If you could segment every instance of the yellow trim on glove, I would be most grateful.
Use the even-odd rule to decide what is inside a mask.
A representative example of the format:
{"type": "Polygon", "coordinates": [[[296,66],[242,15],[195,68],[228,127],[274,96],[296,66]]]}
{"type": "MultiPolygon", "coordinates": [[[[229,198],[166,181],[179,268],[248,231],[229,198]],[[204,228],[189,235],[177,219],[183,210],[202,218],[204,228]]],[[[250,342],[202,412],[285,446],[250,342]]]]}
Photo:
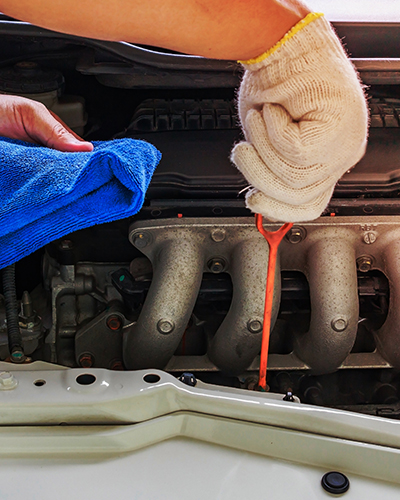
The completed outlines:
{"type": "Polygon", "coordinates": [[[305,18],[300,21],[287,32],[280,41],[279,41],[271,48],[266,52],[255,58],[244,61],[238,61],[239,63],[248,65],[258,63],[264,60],[271,55],[280,47],[302,29],[313,21],[323,16],[323,13],[309,13],[305,18]]]}

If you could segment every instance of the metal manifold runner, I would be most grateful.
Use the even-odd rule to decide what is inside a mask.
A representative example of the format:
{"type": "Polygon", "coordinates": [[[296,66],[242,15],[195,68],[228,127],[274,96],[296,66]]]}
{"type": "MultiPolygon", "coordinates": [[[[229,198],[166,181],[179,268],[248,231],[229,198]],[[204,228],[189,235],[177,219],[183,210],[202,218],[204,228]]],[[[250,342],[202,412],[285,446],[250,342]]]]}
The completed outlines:
{"type": "MultiPolygon", "coordinates": [[[[138,369],[150,366],[174,370],[173,356],[184,334],[196,300],[204,271],[225,272],[230,274],[233,286],[233,295],[229,312],[209,344],[207,354],[210,364],[225,372],[239,374],[250,367],[260,351],[264,296],[268,256],[268,244],[257,231],[252,218],[186,218],[157,221],[136,222],[130,227],[129,238],[132,244],[151,260],[153,268],[153,278],[148,294],[137,322],[125,329],[123,341],[124,364],[127,369],[138,369]]],[[[283,270],[295,270],[304,273],[309,283],[311,306],[311,318],[308,332],[295,335],[293,352],[287,355],[291,368],[308,369],[319,374],[332,372],[341,367],[356,367],[361,361],[359,353],[350,354],[356,339],[359,319],[359,306],[357,284],[357,264],[363,263],[364,268],[380,270],[387,276],[390,284],[390,301],[388,315],[382,327],[374,333],[377,349],[370,353],[362,353],[362,363],[372,367],[400,367],[400,346],[398,340],[400,333],[400,217],[369,217],[367,222],[359,217],[331,217],[295,226],[280,245],[277,275],[283,270]]],[[[276,320],[280,302],[280,280],[276,278],[272,321],[276,320]]],[[[272,355],[270,365],[272,369],[284,366],[283,356],[272,355]]],[[[267,225],[267,230],[277,230],[278,224],[267,225]]]]}

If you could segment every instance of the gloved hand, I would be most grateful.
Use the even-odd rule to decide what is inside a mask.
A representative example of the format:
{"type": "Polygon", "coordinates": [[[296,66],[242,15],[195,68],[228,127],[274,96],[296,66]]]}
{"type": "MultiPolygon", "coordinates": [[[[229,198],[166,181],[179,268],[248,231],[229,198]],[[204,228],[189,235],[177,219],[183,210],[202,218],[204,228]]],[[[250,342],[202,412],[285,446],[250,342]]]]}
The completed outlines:
{"type": "Polygon", "coordinates": [[[251,210],[275,221],[295,222],[312,220],[318,217],[328,204],[336,183],[341,176],[361,159],[365,152],[368,127],[368,112],[364,93],[356,72],[331,26],[322,14],[310,14],[299,23],[274,47],[258,58],[243,63],[246,69],[239,93],[239,114],[247,142],[238,143],[233,150],[231,159],[254,188],[247,193],[246,204],[251,210]]]}

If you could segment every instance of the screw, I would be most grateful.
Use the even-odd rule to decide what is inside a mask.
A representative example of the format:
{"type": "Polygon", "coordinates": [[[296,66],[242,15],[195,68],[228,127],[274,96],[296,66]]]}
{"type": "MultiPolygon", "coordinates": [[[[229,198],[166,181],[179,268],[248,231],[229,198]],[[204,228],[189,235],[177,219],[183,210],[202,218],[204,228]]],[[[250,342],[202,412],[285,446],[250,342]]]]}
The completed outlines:
{"type": "Polygon", "coordinates": [[[213,229],[211,233],[211,239],[216,242],[220,242],[224,240],[226,235],[226,231],[224,229],[220,228],[215,228],[217,229],[213,229]]]}
{"type": "Polygon", "coordinates": [[[262,331],[262,323],[258,320],[249,320],[247,324],[247,328],[250,333],[258,333],[262,331]]]}
{"type": "Polygon", "coordinates": [[[138,232],[140,233],[136,233],[133,237],[133,244],[138,248],[144,248],[150,243],[151,239],[148,233],[144,232],[138,232]]]}
{"type": "Polygon", "coordinates": [[[168,320],[162,319],[157,323],[157,328],[160,333],[164,334],[168,334],[172,332],[174,330],[175,326],[173,322],[168,320]]]}
{"type": "Polygon", "coordinates": [[[81,355],[79,359],[79,364],[84,368],[90,368],[93,366],[94,362],[94,358],[92,354],[88,353],[85,353],[81,355]]]}
{"type": "Polygon", "coordinates": [[[286,238],[290,243],[295,244],[299,243],[304,240],[307,234],[305,229],[299,226],[295,226],[290,229],[286,235],[286,238]]]}
{"type": "Polygon", "coordinates": [[[331,325],[332,329],[336,331],[336,332],[340,332],[345,331],[348,325],[348,321],[346,319],[342,318],[337,318],[333,320],[332,319],[331,325]]]}
{"type": "Polygon", "coordinates": [[[3,372],[1,373],[0,374],[0,390],[11,390],[16,388],[18,384],[18,382],[13,375],[9,372],[3,372]]]}
{"type": "Polygon", "coordinates": [[[376,240],[377,237],[375,233],[371,232],[367,232],[366,234],[365,232],[363,239],[366,244],[373,244],[376,240]]]}
{"type": "Polygon", "coordinates": [[[193,374],[188,372],[184,372],[183,374],[178,377],[178,380],[187,385],[193,387],[195,387],[197,383],[197,379],[196,378],[193,374]]]}
{"type": "Polygon", "coordinates": [[[210,260],[209,260],[207,264],[208,268],[211,272],[216,274],[221,272],[225,269],[226,265],[224,259],[214,258],[210,260]]]}
{"type": "Polygon", "coordinates": [[[124,368],[123,364],[121,360],[115,360],[111,362],[110,369],[113,370],[121,371],[125,369],[124,368]]]}
{"type": "Polygon", "coordinates": [[[373,257],[367,255],[365,256],[358,257],[356,261],[358,269],[362,272],[366,272],[370,270],[372,268],[373,262],[373,257]]]}
{"type": "Polygon", "coordinates": [[[117,315],[111,315],[107,318],[107,322],[106,323],[108,328],[113,331],[116,331],[122,328],[122,323],[121,318],[117,315]]]}

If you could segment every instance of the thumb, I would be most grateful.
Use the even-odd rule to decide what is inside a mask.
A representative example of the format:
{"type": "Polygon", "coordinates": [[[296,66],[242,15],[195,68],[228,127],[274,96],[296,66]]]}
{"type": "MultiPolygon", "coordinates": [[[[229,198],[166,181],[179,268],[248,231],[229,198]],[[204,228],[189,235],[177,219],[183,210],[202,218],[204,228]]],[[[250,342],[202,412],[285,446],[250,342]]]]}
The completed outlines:
{"type": "Polygon", "coordinates": [[[93,150],[93,145],[89,142],[85,141],[74,132],[56,115],[44,107],[41,107],[36,109],[32,119],[23,122],[27,133],[35,142],[60,151],[67,152],[89,152],[93,150]]]}

